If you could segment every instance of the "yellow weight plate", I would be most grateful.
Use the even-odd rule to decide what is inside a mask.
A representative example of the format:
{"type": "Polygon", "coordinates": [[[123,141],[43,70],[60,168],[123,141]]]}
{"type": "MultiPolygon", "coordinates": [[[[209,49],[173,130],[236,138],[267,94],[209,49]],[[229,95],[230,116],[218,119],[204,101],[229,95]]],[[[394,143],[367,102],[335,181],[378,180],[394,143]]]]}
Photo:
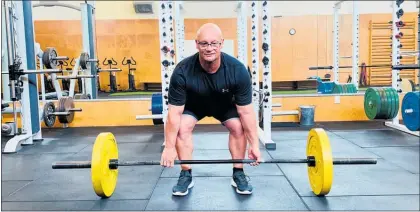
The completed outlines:
{"type": "Polygon", "coordinates": [[[315,156],[315,167],[308,166],[308,175],[310,184],[313,191],[317,196],[322,196],[328,194],[331,188],[333,179],[333,164],[332,153],[328,137],[326,133],[323,129],[315,128],[310,130],[308,137],[307,144],[307,156],[315,156]]]}
{"type": "Polygon", "coordinates": [[[117,182],[118,173],[118,169],[109,169],[109,163],[110,159],[118,159],[118,150],[117,143],[113,134],[111,133],[100,133],[97,137],[94,144],[92,152],[91,169],[91,176],[93,188],[96,194],[101,197],[110,197],[113,193],[115,189],[117,182]]]}
{"type": "Polygon", "coordinates": [[[408,79],[402,79],[401,84],[401,88],[402,92],[412,92],[413,90],[412,85],[408,79]]]}

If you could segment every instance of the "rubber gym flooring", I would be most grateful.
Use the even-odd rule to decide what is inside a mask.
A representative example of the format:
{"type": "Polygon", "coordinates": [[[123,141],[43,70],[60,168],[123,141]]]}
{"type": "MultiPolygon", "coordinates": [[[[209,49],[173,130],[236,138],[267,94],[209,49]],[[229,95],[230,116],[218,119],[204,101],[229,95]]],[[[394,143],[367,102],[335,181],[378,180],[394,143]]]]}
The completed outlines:
{"type": "MultiPolygon", "coordinates": [[[[307,179],[307,169],[305,164],[262,164],[258,167],[245,166],[245,171],[250,177],[255,190],[252,195],[246,196],[237,195],[229,183],[233,164],[203,165],[193,165],[193,172],[195,186],[187,197],[172,197],[171,189],[178,179],[179,167],[165,169],[159,166],[142,166],[120,167],[117,187],[113,196],[107,200],[98,198],[91,187],[90,169],[52,170],[51,165],[54,161],[71,160],[90,160],[92,145],[98,133],[107,131],[115,134],[118,143],[120,160],[159,160],[163,135],[162,126],[91,128],[43,129],[44,140],[30,146],[26,146],[17,153],[11,154],[2,154],[2,210],[36,210],[40,211],[53,210],[242,210],[419,210],[419,138],[385,127],[381,122],[360,122],[356,123],[319,123],[317,127],[321,127],[327,130],[334,157],[371,157],[378,158],[378,165],[360,165],[334,166],[334,178],[331,192],[326,197],[317,197],[313,195],[307,179]]],[[[227,144],[228,134],[222,126],[198,125],[194,133],[194,159],[224,159],[230,156],[227,144]]],[[[268,151],[261,147],[264,158],[305,158],[306,140],[308,130],[297,127],[273,127],[273,139],[277,144],[277,149],[268,151]]],[[[1,146],[5,145],[4,139],[1,146]]]]}

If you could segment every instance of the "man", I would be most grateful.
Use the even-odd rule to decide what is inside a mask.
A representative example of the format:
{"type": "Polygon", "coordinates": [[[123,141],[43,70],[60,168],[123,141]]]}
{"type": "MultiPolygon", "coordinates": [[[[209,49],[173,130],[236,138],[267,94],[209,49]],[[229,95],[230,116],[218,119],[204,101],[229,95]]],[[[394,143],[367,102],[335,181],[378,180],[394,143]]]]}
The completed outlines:
{"type": "MultiPolygon", "coordinates": [[[[261,157],[257,132],[257,124],[255,112],[252,103],[252,87],[249,73],[243,64],[235,58],[222,52],[223,42],[222,32],[217,25],[209,23],[202,26],[197,32],[196,45],[198,52],[178,63],[172,75],[169,88],[168,111],[165,134],[165,146],[161,158],[161,165],[165,167],[173,167],[176,156],[181,160],[191,160],[193,151],[192,132],[196,123],[206,116],[211,116],[219,120],[229,130],[229,149],[233,159],[245,159],[247,140],[249,144],[248,157],[257,161],[252,166],[260,165],[261,157]]],[[[173,188],[173,195],[182,196],[187,195],[190,188],[194,186],[191,166],[187,164],[182,164],[178,183],[173,188]]],[[[243,164],[233,164],[232,186],[236,187],[236,192],[240,194],[251,194],[253,189],[249,183],[243,170],[243,164]]]]}

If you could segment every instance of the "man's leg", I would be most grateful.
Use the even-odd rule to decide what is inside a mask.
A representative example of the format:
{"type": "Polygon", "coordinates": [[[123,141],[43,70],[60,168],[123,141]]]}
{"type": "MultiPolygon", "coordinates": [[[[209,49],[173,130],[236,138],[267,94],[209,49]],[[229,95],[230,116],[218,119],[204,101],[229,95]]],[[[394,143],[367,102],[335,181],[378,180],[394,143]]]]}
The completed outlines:
{"type": "MultiPolygon", "coordinates": [[[[224,122],[224,124],[228,130],[229,132],[229,149],[233,160],[234,159],[245,159],[246,150],[247,144],[242,126],[242,125],[239,118],[232,118],[224,122]]],[[[236,168],[243,168],[243,164],[234,164],[232,165],[236,168]]]]}
{"type": "MultiPolygon", "coordinates": [[[[196,123],[198,122],[196,116],[187,111],[181,117],[180,129],[177,136],[176,147],[178,158],[181,160],[191,160],[193,151],[192,133],[196,123]]],[[[191,166],[187,164],[181,164],[181,171],[178,182],[173,188],[173,195],[180,196],[184,196],[188,194],[190,187],[191,189],[194,185],[192,178],[191,166]]]]}
{"type": "MultiPolygon", "coordinates": [[[[218,118],[229,131],[229,149],[233,160],[234,159],[245,159],[247,144],[247,142],[242,125],[237,112],[236,107],[232,107],[223,115],[218,118]]],[[[233,164],[233,172],[231,184],[233,186],[236,188],[236,192],[240,194],[252,194],[253,187],[249,183],[249,178],[245,174],[243,168],[243,164],[233,164]]]]}

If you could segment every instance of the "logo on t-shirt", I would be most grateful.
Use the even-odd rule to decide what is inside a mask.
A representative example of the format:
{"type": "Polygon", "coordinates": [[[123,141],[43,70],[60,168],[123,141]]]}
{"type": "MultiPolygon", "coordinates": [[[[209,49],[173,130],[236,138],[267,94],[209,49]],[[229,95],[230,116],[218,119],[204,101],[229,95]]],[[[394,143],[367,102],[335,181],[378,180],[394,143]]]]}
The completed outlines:
{"type": "Polygon", "coordinates": [[[229,92],[229,89],[222,89],[222,93],[224,93],[229,92]]]}

